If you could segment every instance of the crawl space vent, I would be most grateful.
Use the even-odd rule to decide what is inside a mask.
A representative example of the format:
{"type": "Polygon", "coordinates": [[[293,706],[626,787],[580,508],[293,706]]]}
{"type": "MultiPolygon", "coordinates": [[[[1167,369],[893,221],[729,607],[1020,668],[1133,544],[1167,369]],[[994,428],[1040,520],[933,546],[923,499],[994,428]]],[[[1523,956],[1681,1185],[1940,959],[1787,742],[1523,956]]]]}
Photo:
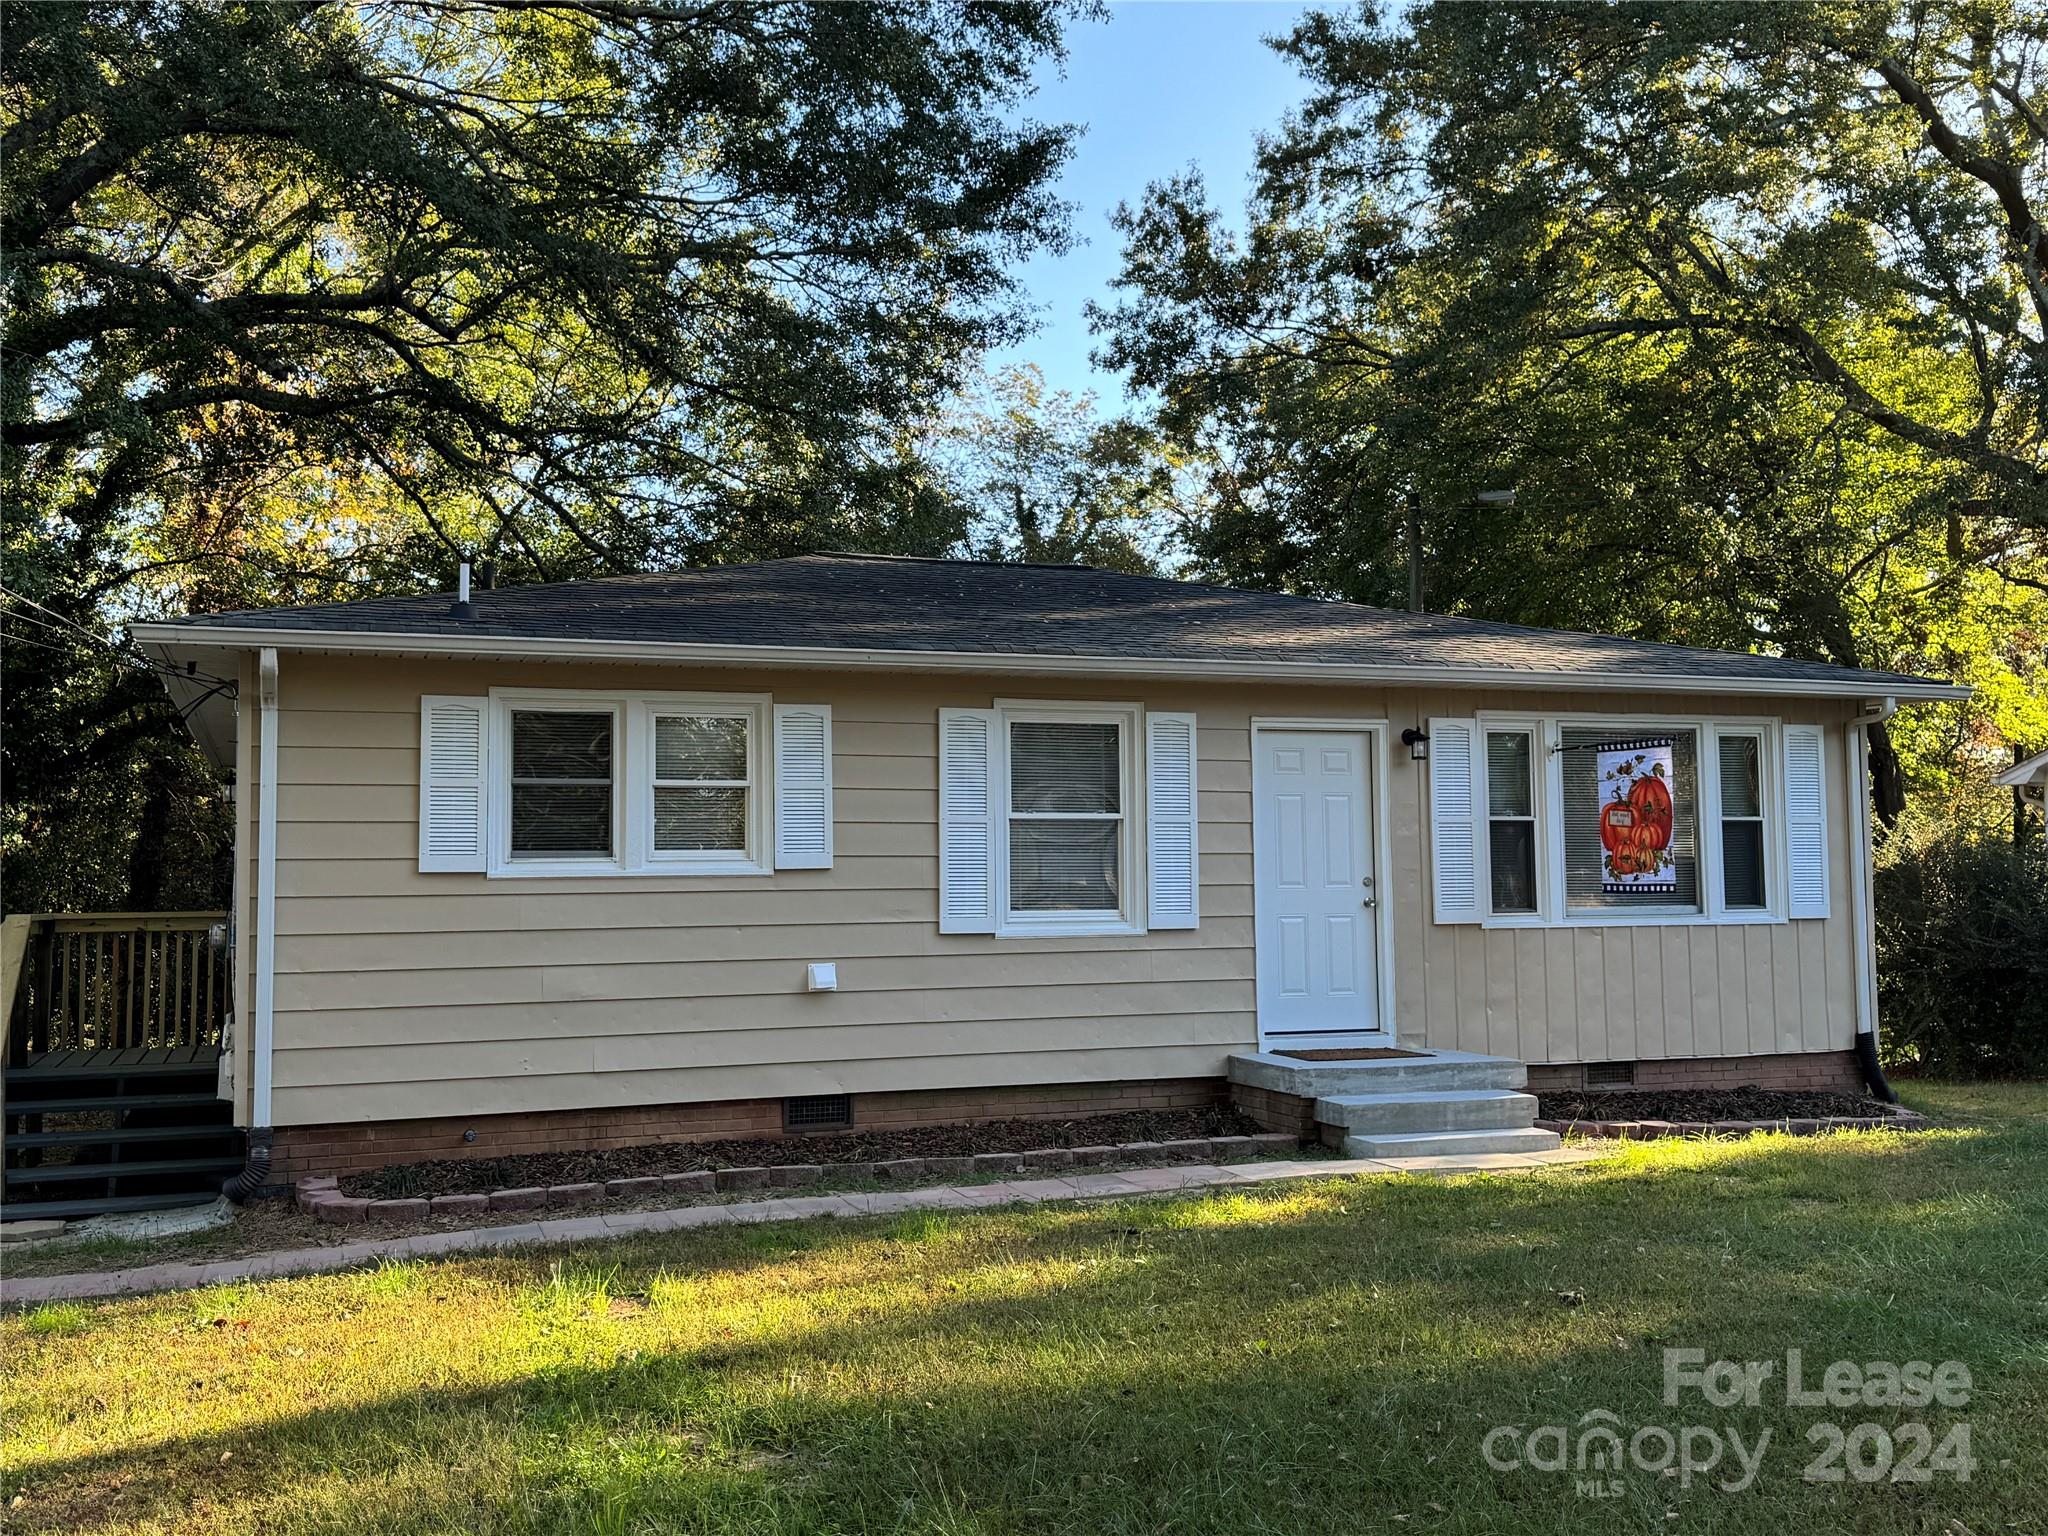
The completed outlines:
{"type": "Polygon", "coordinates": [[[845,1129],[852,1125],[851,1101],[848,1094],[791,1097],[784,1100],[784,1129],[791,1132],[845,1129]]]}
{"type": "Polygon", "coordinates": [[[1634,1062],[1618,1062],[1588,1063],[1584,1069],[1584,1083],[1587,1088],[1611,1088],[1632,1086],[1635,1079],[1634,1062]]]}

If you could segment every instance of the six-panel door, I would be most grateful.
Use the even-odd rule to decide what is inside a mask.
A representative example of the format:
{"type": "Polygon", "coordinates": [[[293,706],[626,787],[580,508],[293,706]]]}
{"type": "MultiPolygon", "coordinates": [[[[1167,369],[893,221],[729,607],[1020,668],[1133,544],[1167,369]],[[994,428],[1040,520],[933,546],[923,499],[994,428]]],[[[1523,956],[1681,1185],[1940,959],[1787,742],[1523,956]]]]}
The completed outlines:
{"type": "Polygon", "coordinates": [[[1264,1042],[1337,1044],[1377,1033],[1377,956],[1368,737],[1362,732],[1267,729],[1256,733],[1255,825],[1257,982],[1260,1032],[1264,1042]]]}

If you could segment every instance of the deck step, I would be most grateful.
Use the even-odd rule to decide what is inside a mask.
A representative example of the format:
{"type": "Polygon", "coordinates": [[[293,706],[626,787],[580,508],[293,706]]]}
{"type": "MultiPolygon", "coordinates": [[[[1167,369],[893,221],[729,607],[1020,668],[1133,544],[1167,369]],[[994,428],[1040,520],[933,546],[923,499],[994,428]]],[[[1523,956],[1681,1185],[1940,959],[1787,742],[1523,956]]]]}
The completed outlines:
{"type": "Polygon", "coordinates": [[[5,1185],[54,1183],[67,1181],[121,1179],[146,1176],[223,1174],[239,1171],[245,1160],[239,1154],[214,1157],[113,1163],[68,1164],[6,1169],[4,1175],[5,1185]]]}
{"type": "Polygon", "coordinates": [[[1420,1133],[1351,1135],[1344,1139],[1343,1150],[1348,1157],[1391,1158],[1553,1151],[1561,1145],[1561,1138],[1554,1132],[1530,1129],[1462,1130],[1420,1133]]]}
{"type": "Polygon", "coordinates": [[[1530,1127],[1538,1109],[1534,1095],[1503,1088],[1453,1088],[1384,1093],[1345,1094],[1319,1098],[1313,1115],[1320,1124],[1339,1127],[1352,1134],[1391,1134],[1475,1130],[1506,1130],[1530,1127]]]}
{"type": "Polygon", "coordinates": [[[208,1204],[218,1197],[218,1191],[182,1192],[19,1202],[0,1204],[0,1222],[22,1220],[69,1219],[110,1213],[198,1206],[208,1204]]]}
{"type": "Polygon", "coordinates": [[[107,1146],[177,1140],[216,1139],[239,1134],[235,1127],[222,1124],[203,1125],[129,1126],[113,1129],[53,1131],[9,1134],[4,1137],[5,1149],[41,1149],[70,1146],[107,1146]]]}
{"type": "Polygon", "coordinates": [[[6,1109],[7,1116],[80,1113],[138,1108],[176,1108],[203,1109],[217,1106],[224,1110],[229,1107],[228,1102],[219,1098],[211,1084],[206,1088],[180,1093],[160,1093],[48,1099],[20,1099],[10,1096],[6,1109]]]}

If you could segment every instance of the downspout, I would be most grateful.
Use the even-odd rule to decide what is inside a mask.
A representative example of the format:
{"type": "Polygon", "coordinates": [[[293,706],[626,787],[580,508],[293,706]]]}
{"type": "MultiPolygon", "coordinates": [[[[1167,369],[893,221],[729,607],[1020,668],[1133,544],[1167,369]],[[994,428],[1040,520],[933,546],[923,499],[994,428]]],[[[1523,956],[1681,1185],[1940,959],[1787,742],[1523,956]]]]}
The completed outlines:
{"type": "Polygon", "coordinates": [[[254,924],[254,990],[249,1047],[251,1110],[248,1153],[244,1167],[223,1185],[223,1194],[239,1205],[268,1184],[273,1139],[271,1105],[277,826],[277,772],[278,656],[274,647],[262,648],[258,662],[258,741],[256,882],[254,924]]]}
{"type": "Polygon", "coordinates": [[[1856,1055],[1863,1080],[1873,1096],[1883,1103],[1898,1103],[1898,1095],[1885,1078],[1878,1056],[1877,1013],[1877,981],[1873,884],[1874,851],[1872,841],[1870,790],[1865,781],[1869,727],[1888,721],[1896,712],[1896,699],[1886,698],[1867,705],[1847,726],[1846,774],[1854,844],[1850,864],[1850,902],[1856,959],[1856,1055]]]}

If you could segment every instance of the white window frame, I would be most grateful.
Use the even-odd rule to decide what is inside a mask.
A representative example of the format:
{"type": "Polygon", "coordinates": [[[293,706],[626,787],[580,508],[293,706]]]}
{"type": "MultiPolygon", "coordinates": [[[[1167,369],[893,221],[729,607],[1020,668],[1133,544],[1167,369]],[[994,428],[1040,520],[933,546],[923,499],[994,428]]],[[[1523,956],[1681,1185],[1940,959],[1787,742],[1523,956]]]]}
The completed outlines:
{"type": "Polygon", "coordinates": [[[1145,894],[1148,887],[1144,829],[1148,826],[1142,766],[1144,709],[1140,704],[996,699],[995,785],[998,823],[993,852],[997,937],[1056,937],[1140,933],[1146,930],[1145,894]],[[1119,875],[1122,904],[1118,911],[1018,912],[1010,906],[1011,724],[1018,721],[1117,725],[1119,732],[1120,815],[1119,875]]]}
{"type": "Polygon", "coordinates": [[[1701,740],[1702,801],[1712,807],[1714,847],[1711,867],[1702,863],[1703,897],[1721,920],[1789,920],[1789,827],[1784,810],[1783,741],[1773,722],[1750,723],[1723,719],[1714,723],[1701,740]],[[1738,821],[1760,820],[1765,902],[1762,907],[1729,907],[1726,900],[1719,745],[1722,737],[1754,737],[1758,742],[1759,792],[1758,816],[1733,818],[1738,821]]]}
{"type": "MultiPolygon", "coordinates": [[[[702,873],[767,873],[769,860],[766,802],[770,795],[765,698],[735,702],[728,696],[647,696],[639,699],[640,743],[644,752],[643,769],[633,779],[645,835],[640,857],[645,865],[702,873]],[[745,847],[735,852],[702,850],[662,850],[654,845],[656,789],[663,783],[657,778],[655,745],[658,718],[681,716],[742,719],[746,727],[746,779],[732,782],[747,790],[745,847]]],[[[714,781],[688,781],[708,785],[714,781]]]]}
{"type": "Polygon", "coordinates": [[[1479,887],[1488,906],[1482,928],[1629,927],[1781,924],[1788,922],[1789,834],[1784,814],[1781,722],[1777,718],[1578,712],[1538,716],[1480,711],[1474,718],[1479,734],[1475,815],[1479,887]],[[1638,735],[1687,730],[1696,732],[1698,776],[1695,820],[1700,896],[1699,909],[1664,906],[1592,909],[1571,907],[1567,902],[1564,837],[1562,734],[1566,728],[1613,727],[1618,734],[1638,735]],[[1538,912],[1492,914],[1490,852],[1485,813],[1490,805],[1483,738],[1488,730],[1534,730],[1539,757],[1538,912]],[[1720,831],[1718,737],[1723,733],[1759,736],[1767,903],[1763,908],[1729,908],[1725,905],[1720,831]]]}
{"type": "Polygon", "coordinates": [[[1544,720],[1533,717],[1485,716],[1477,722],[1476,766],[1481,793],[1475,804],[1475,859],[1479,867],[1480,888],[1489,920],[1504,926],[1536,926],[1545,923],[1549,866],[1550,818],[1547,813],[1549,765],[1553,759],[1544,720]],[[1492,815],[1488,734],[1527,734],[1531,744],[1531,821],[1533,825],[1535,910],[1527,912],[1496,912],[1493,908],[1490,824],[1495,820],[1520,820],[1525,818],[1497,818],[1492,815]]]}
{"type": "Polygon", "coordinates": [[[769,875],[772,846],[769,695],[495,688],[490,691],[491,779],[488,787],[490,826],[486,874],[496,878],[551,878],[634,875],[769,875]],[[511,850],[511,718],[514,711],[609,712],[614,717],[613,854],[610,858],[513,856],[511,850]],[[723,853],[653,848],[654,765],[654,717],[679,714],[744,716],[748,723],[748,781],[747,848],[739,857],[723,853]]]}

